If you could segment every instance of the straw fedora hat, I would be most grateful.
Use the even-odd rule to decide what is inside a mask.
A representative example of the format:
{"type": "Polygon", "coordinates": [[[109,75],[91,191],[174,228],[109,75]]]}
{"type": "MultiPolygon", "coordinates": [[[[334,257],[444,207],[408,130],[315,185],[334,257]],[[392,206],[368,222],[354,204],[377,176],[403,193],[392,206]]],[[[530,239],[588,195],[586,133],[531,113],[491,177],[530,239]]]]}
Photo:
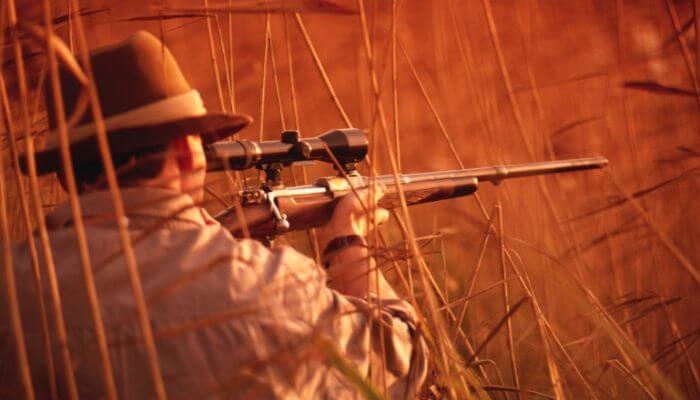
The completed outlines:
{"type": "MultiPolygon", "coordinates": [[[[250,124],[252,120],[248,115],[207,112],[199,93],[189,85],[172,54],[158,39],[148,32],[140,31],[122,42],[106,47],[95,49],[90,54],[94,78],[100,101],[112,154],[128,154],[135,151],[164,144],[175,138],[190,134],[199,134],[205,144],[230,136],[250,124]]],[[[92,114],[88,109],[76,125],[68,129],[72,158],[75,165],[100,162],[101,158],[98,148],[92,114]]],[[[43,174],[59,170],[61,166],[60,150],[56,126],[56,117],[50,89],[45,92],[49,126],[48,138],[44,149],[36,152],[37,173],[43,174]]],[[[62,70],[60,78],[67,119],[77,108],[82,87],[78,80],[66,70],[62,70]]],[[[22,169],[27,173],[26,154],[20,159],[22,169]]]]}

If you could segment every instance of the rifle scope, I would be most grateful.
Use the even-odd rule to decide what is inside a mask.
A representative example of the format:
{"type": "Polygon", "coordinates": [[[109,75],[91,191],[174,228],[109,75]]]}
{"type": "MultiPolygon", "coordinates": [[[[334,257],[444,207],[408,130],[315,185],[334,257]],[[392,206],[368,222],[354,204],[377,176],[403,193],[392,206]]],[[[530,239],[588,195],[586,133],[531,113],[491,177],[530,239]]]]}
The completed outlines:
{"type": "Polygon", "coordinates": [[[262,169],[273,164],[279,164],[287,166],[295,162],[317,160],[334,164],[333,158],[329,154],[329,150],[343,169],[353,169],[355,164],[363,160],[368,152],[368,142],[365,133],[355,128],[331,130],[317,137],[305,138],[300,138],[298,131],[286,131],[281,134],[281,140],[259,142],[247,140],[224,141],[213,143],[205,147],[205,152],[208,164],[207,171],[242,170],[254,167],[262,169]]]}

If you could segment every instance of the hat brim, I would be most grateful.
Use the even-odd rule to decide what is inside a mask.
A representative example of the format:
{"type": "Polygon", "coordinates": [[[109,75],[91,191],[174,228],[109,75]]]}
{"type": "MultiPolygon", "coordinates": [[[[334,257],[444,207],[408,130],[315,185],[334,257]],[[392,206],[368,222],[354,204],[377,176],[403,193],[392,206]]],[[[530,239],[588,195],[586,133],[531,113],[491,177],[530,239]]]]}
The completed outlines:
{"type": "MultiPolygon", "coordinates": [[[[242,114],[208,113],[201,116],[181,119],[153,125],[133,127],[109,131],[108,138],[112,154],[128,154],[138,150],[165,144],[172,140],[186,135],[195,134],[200,135],[205,145],[213,142],[229,137],[252,123],[252,117],[242,114]]],[[[96,133],[82,140],[71,143],[71,155],[74,164],[80,164],[95,163],[101,160],[96,133]]],[[[62,165],[59,146],[55,145],[35,153],[37,174],[41,175],[60,170],[62,165]]],[[[28,170],[27,165],[26,155],[21,155],[20,160],[20,168],[26,174],[28,170]]]]}

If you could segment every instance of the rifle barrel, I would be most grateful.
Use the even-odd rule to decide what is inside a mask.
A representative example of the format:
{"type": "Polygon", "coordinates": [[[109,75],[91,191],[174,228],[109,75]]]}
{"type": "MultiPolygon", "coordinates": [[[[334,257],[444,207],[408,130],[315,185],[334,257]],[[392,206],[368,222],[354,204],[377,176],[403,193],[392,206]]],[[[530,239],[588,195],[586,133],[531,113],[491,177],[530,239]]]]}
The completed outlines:
{"type": "MultiPolygon", "coordinates": [[[[584,158],[528,163],[507,165],[482,167],[466,169],[422,173],[406,174],[399,175],[402,184],[404,184],[443,179],[450,179],[472,177],[476,178],[480,181],[498,182],[505,179],[557,173],[578,171],[603,168],[608,164],[608,160],[603,157],[590,157],[584,158]]],[[[385,175],[376,178],[378,183],[390,185],[395,182],[393,175],[385,175]]]]}

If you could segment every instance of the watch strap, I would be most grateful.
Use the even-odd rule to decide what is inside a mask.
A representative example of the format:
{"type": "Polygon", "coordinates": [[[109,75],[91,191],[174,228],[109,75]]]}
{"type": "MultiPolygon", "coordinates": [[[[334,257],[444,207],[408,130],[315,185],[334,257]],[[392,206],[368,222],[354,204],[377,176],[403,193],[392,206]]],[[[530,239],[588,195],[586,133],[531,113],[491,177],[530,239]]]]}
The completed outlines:
{"type": "Polygon", "coordinates": [[[328,268],[328,262],[327,257],[331,254],[348,247],[359,246],[363,247],[367,247],[367,243],[365,239],[361,236],[357,235],[348,235],[334,238],[327,244],[322,253],[322,258],[324,261],[324,265],[328,268]]]}

